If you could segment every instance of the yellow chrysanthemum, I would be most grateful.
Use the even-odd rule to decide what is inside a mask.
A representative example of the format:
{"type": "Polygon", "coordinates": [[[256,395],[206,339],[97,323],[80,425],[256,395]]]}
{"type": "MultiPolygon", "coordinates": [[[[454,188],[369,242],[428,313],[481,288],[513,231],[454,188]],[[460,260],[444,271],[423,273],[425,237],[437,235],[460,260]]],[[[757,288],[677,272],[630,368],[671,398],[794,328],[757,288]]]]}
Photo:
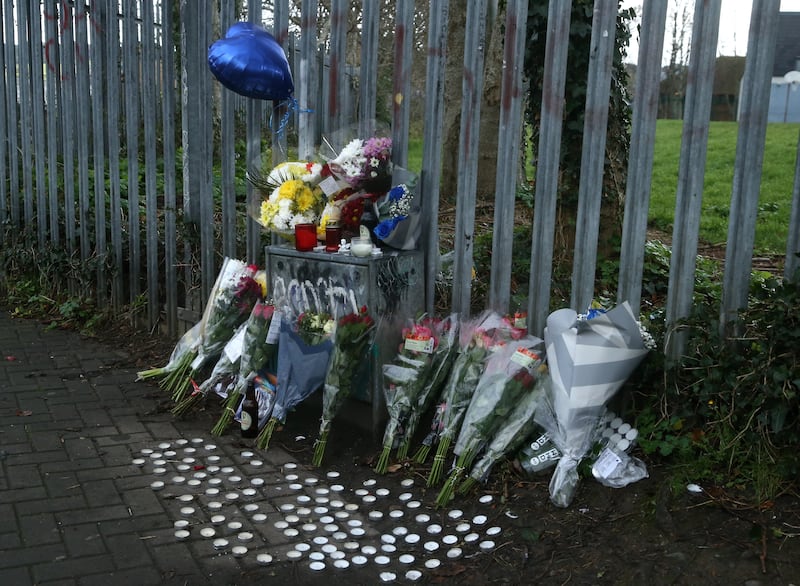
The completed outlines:
{"type": "Polygon", "coordinates": [[[276,203],[272,203],[268,201],[263,201],[261,204],[259,222],[264,226],[269,226],[271,223],[273,218],[278,211],[279,207],[276,203]]]}
{"type": "Polygon", "coordinates": [[[295,204],[297,210],[302,213],[310,210],[316,206],[318,202],[318,199],[312,190],[308,186],[303,186],[303,188],[296,191],[295,204]]]}
{"type": "Polygon", "coordinates": [[[298,191],[304,188],[305,186],[301,179],[290,179],[281,184],[278,190],[278,199],[287,199],[292,201],[296,201],[298,191]]]}

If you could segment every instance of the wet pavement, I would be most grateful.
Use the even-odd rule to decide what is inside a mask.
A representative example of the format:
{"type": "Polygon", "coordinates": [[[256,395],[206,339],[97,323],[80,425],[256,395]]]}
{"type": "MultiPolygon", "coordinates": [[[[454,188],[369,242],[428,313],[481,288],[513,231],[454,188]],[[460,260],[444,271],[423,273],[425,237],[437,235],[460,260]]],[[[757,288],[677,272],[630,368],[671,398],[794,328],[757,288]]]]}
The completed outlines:
{"type": "Polygon", "coordinates": [[[324,469],[307,468],[274,442],[267,451],[250,450],[236,433],[212,438],[207,419],[176,420],[163,407],[164,394],[156,386],[136,381],[136,370],[129,355],[71,332],[48,330],[37,322],[13,318],[0,311],[0,515],[0,585],[240,584],[278,577],[289,564],[296,583],[318,583],[334,572],[339,580],[353,570],[371,570],[371,583],[424,581],[426,573],[461,556],[491,550],[502,528],[482,514],[466,520],[457,510],[435,511],[425,504],[413,480],[384,480],[324,469]]]}

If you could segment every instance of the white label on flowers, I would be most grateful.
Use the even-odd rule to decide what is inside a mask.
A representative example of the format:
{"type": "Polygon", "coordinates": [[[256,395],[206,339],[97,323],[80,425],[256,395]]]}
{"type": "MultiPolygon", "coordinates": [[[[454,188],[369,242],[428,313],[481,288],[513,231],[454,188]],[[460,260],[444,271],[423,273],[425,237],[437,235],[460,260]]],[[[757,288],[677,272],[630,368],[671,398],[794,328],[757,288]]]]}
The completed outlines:
{"type": "Polygon", "coordinates": [[[224,348],[224,352],[231,363],[235,363],[240,357],[242,353],[245,333],[247,328],[241,328],[237,331],[236,335],[227,342],[224,348]]]}
{"type": "Polygon", "coordinates": [[[434,342],[433,338],[422,339],[406,338],[405,341],[405,349],[411,351],[420,352],[429,354],[433,352],[434,342]]]}
{"type": "Polygon", "coordinates": [[[523,347],[519,347],[514,353],[511,358],[511,361],[516,363],[528,370],[530,370],[535,361],[539,358],[535,352],[523,347]]]}
{"type": "Polygon", "coordinates": [[[605,448],[600,454],[593,468],[594,471],[602,478],[608,478],[614,471],[621,462],[620,457],[615,454],[611,449],[605,448]]]}
{"type": "Polygon", "coordinates": [[[319,185],[320,189],[324,192],[327,197],[331,197],[343,189],[343,187],[339,182],[334,176],[329,176],[320,182],[319,185]]]}

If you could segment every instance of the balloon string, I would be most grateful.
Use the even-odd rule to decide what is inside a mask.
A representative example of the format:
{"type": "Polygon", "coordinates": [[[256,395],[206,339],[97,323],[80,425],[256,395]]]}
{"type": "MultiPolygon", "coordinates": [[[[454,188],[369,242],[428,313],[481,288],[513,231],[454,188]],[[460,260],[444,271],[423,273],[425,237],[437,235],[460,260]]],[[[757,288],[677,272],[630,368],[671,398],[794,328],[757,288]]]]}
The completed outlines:
{"type": "Polygon", "coordinates": [[[313,109],[301,109],[298,102],[294,97],[290,97],[285,101],[274,107],[269,122],[270,129],[273,129],[273,119],[276,111],[283,105],[287,106],[286,110],[281,117],[277,128],[275,132],[279,137],[284,133],[294,112],[303,113],[313,113],[313,109]]]}

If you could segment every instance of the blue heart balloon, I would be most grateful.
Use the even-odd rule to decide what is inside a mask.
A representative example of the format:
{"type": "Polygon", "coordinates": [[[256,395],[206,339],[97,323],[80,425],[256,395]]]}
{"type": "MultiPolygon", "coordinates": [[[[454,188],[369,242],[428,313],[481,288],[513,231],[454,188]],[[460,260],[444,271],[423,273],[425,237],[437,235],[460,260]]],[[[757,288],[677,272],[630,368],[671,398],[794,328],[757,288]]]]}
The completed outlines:
{"type": "Polygon", "coordinates": [[[224,38],[215,42],[209,47],[208,58],[210,70],[219,82],[229,89],[241,95],[251,98],[269,100],[283,100],[291,98],[294,89],[293,82],[287,58],[282,48],[271,34],[258,25],[246,22],[237,22],[229,28],[224,38]]]}

